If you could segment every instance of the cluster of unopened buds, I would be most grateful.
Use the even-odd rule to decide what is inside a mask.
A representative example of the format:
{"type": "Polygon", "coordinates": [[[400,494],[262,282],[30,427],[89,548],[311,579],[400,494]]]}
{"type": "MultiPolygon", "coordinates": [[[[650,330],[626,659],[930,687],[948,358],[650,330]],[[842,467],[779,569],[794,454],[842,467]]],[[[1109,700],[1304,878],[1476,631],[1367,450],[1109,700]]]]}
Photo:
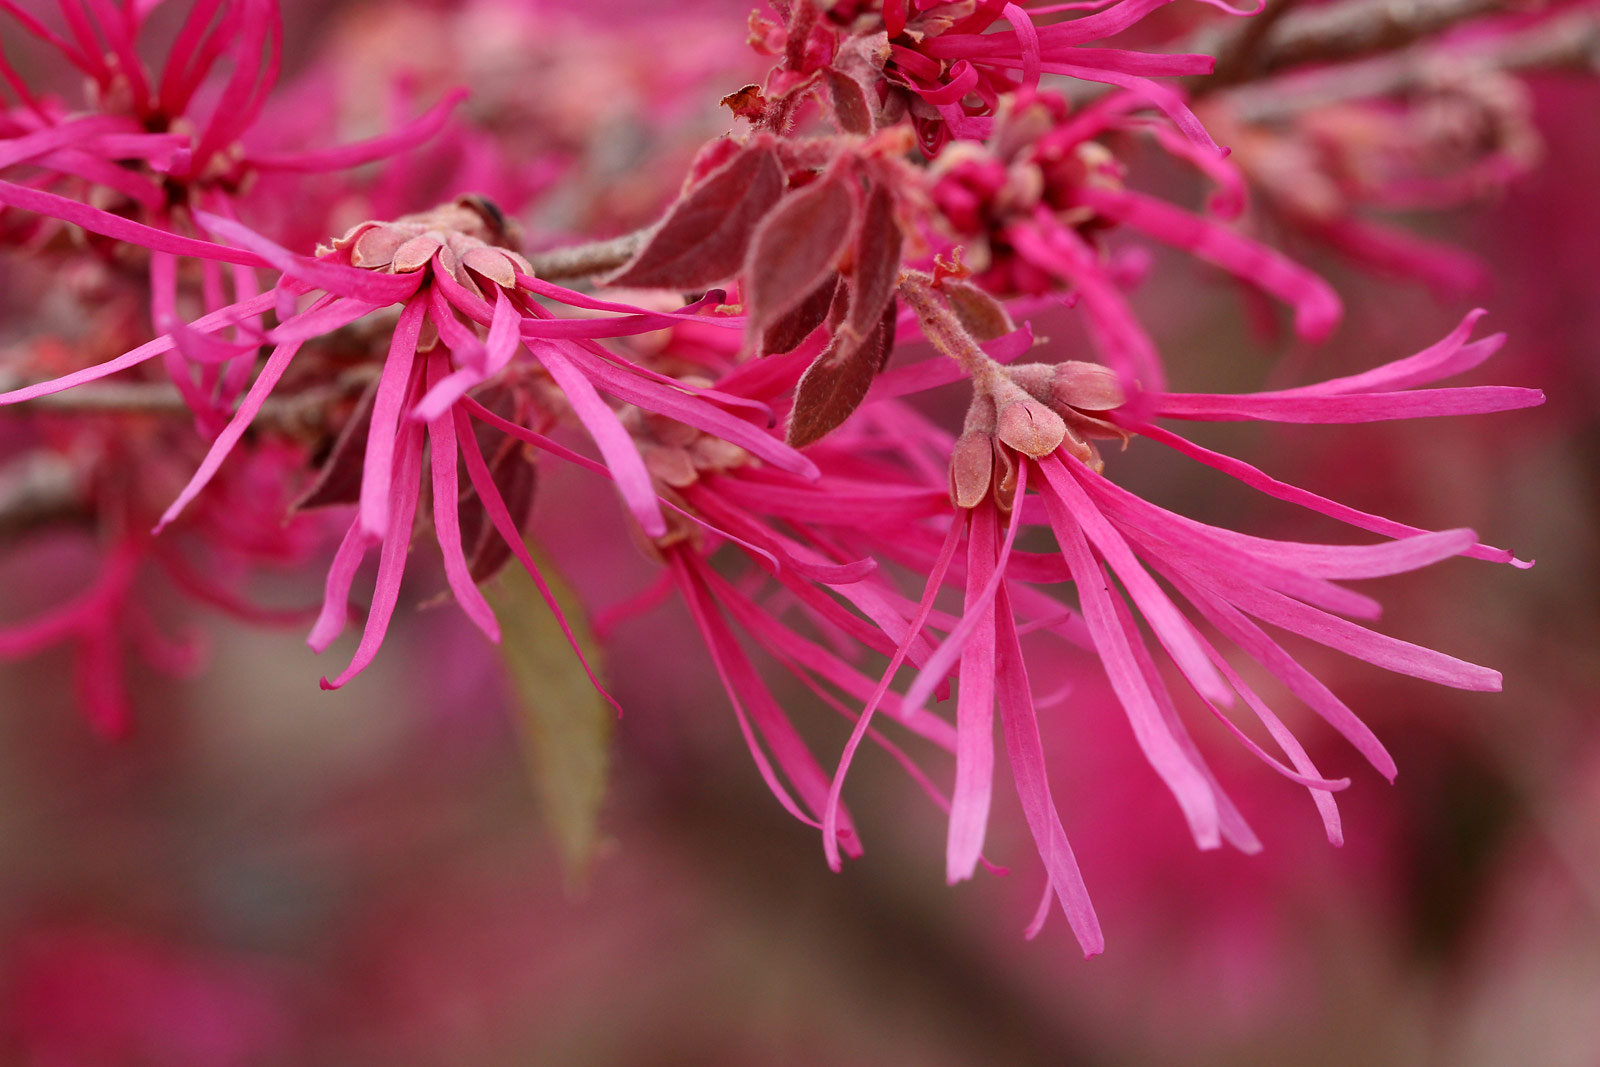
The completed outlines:
{"type": "MultiPolygon", "coordinates": [[[[738,128],[704,146],[657,224],[625,238],[554,248],[521,234],[529,207],[450,188],[403,211],[378,211],[462,97],[453,93],[406,127],[353,145],[310,151],[256,146],[325,135],[272,110],[282,26],[270,0],[198,0],[158,72],[137,59],[147,2],[59,3],[65,36],[11,0],[0,0],[7,39],[76,67],[97,89],[79,106],[35,90],[0,56],[0,77],[15,98],[0,115],[0,249],[6,272],[101,270],[129,308],[111,353],[42,318],[5,354],[3,406],[32,418],[3,445],[16,464],[46,452],[88,467],[70,510],[103,538],[108,572],[82,599],[0,632],[0,657],[76,641],[87,702],[108,734],[128,727],[127,702],[114,698],[119,626],[143,630],[132,570],[154,558],[194,597],[248,619],[277,617],[243,595],[258,564],[301,564],[331,530],[337,540],[308,640],[320,652],[343,631],[362,559],[379,554],[362,635],[350,665],[323,686],[342,687],[375,659],[399,604],[417,529],[431,527],[453,600],[491,641],[501,628],[480,586],[515,558],[535,579],[581,661],[584,656],[525,541],[535,502],[535,457],[573,463],[614,486],[627,526],[661,565],[660,580],[611,618],[680,595],[710,653],[762,777],[788,812],[820,830],[831,863],[862,846],[841,797],[852,756],[864,738],[886,746],[949,814],[948,877],[971,877],[984,852],[999,723],[1026,818],[1049,876],[1036,930],[1057,898],[1088,953],[1103,941],[1051,792],[1020,633],[1038,631],[1098,657],[1143,751],[1203,847],[1261,847],[1191,739],[1157,650],[1203,706],[1271,768],[1309,791],[1332,842],[1342,840],[1334,796],[1350,779],[1325,777],[1220,644],[1224,639],[1392,777],[1395,764],[1368,726],[1258,623],[1266,623],[1391,670],[1462,689],[1498,689],[1496,672],[1366,629],[1379,604],[1337,582],[1409,571],[1455,555],[1517,563],[1467,530],[1426,531],[1337,503],[1169,431],[1161,420],[1346,423],[1514,410],[1542,402],[1537,390],[1487,386],[1421,389],[1485,361],[1504,339],[1471,339],[1479,311],[1431,348],[1349,377],[1243,396],[1168,392],[1162,354],[1127,297],[1143,270],[1104,248],[1103,234],[1148,236],[1227,272],[1288,307],[1301,338],[1320,341],[1339,323],[1340,301],[1326,282],[1237,225],[1276,148],[1231,163],[1178,89],[1152,78],[1207,74],[1211,57],[1098,47],[1165,5],[1165,0],[1076,3],[779,0],[751,21],[750,44],[777,61],[767,81],[727,95],[738,128]],[[1102,446],[1143,436],[1263,492],[1385,538],[1356,546],[1277,541],[1199,523],[1141,499],[1107,476],[1102,446]],[[765,682],[734,627],[855,723],[843,755],[826,771],[765,682]],[[1144,138],[1216,186],[1200,213],[1141,191],[1115,144],[1144,138]],[[954,755],[953,787],[946,791],[871,724],[877,714],[954,755]],[[1065,305],[1084,317],[1092,352],[1037,345],[1028,316],[1065,305]],[[960,428],[942,426],[911,398],[966,381],[972,396],[960,428]],[[770,602],[726,575],[739,557],[786,595],[770,602]],[[1242,704],[1283,754],[1271,755],[1223,710],[1242,704]],[[1076,99],[1040,86],[1045,74],[1101,87],[1076,99]],[[1015,547],[1027,526],[1050,531],[1053,553],[1015,547]],[[402,176],[389,186],[348,176],[374,162],[402,176]],[[49,333],[64,332],[71,359],[43,359],[49,333]],[[177,535],[203,546],[187,563],[166,549],[177,535]],[[107,477],[106,456],[137,467],[132,478],[107,477]],[[954,722],[927,709],[954,688],[954,722]],[[83,441],[109,433],[125,443],[87,450],[83,441]],[[165,444],[191,415],[185,449],[165,444]],[[908,362],[921,340],[939,355],[908,362]]],[[[1470,156],[1521,167],[1532,153],[1497,125],[1499,145],[1470,156]]],[[[1219,100],[1198,109],[1226,128],[1246,121],[1219,100]]],[[[1461,146],[1441,131],[1419,173],[1461,146]]],[[[600,526],[608,493],[575,502],[600,526]]]]}

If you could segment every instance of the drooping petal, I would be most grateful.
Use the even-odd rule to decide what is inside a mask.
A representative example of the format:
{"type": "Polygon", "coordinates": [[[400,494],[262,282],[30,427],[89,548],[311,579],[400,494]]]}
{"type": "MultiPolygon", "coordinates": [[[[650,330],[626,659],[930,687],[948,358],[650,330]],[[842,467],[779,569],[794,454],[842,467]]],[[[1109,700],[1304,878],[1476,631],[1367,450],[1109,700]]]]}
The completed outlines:
{"type": "MultiPolygon", "coordinates": [[[[1050,791],[1043,747],[1020,645],[1014,626],[1007,591],[1002,587],[996,598],[997,668],[996,693],[1008,757],[1025,817],[1045,866],[1049,882],[1087,958],[1104,951],[1104,936],[1050,791]]],[[[1029,939],[1037,935],[1048,912],[1043,907],[1026,932],[1029,939]]]]}
{"type": "Polygon", "coordinates": [[[423,427],[408,422],[401,428],[392,480],[388,484],[392,499],[388,508],[389,526],[384,533],[373,597],[361,639],[349,665],[331,681],[324,677],[320,683],[324,690],[339,689],[362,671],[374,660],[385,637],[397,603],[412,535],[414,518],[420,494],[421,458],[423,443],[423,427]]]}
{"type": "MultiPolygon", "coordinates": [[[[457,602],[468,617],[491,641],[499,642],[500,630],[493,612],[472,577],[462,546],[460,526],[457,469],[457,441],[454,417],[449,409],[427,423],[431,467],[434,525],[444,564],[447,581],[457,602]]],[[[445,359],[441,354],[430,358],[429,383],[437,383],[446,374],[445,359]]]]}
{"type": "Polygon", "coordinates": [[[1141,750],[1176,799],[1200,848],[1216,848],[1221,844],[1218,805],[1208,783],[1182,751],[1164,719],[1117,617],[1108,580],[1094,558],[1074,516],[1058,498],[1048,493],[1043,496],[1051,511],[1057,539],[1073,574],[1083,612],[1108,677],[1129,718],[1141,750]]]}
{"type": "Polygon", "coordinates": [[[376,388],[362,471],[358,516],[364,534],[370,541],[384,538],[390,529],[391,479],[398,439],[405,432],[401,418],[403,408],[412,388],[414,363],[422,325],[427,309],[426,293],[417,293],[408,300],[394,329],[389,350],[376,388]]]}
{"type": "Polygon", "coordinates": [[[614,412],[599,396],[590,380],[569,358],[563,349],[549,342],[535,342],[536,356],[565,394],[574,414],[589,432],[612,474],[625,504],[649,537],[665,536],[666,524],[650,476],[638,448],[614,412]]]}
{"type": "Polygon", "coordinates": [[[973,511],[969,528],[966,585],[966,611],[978,619],[962,649],[958,671],[956,772],[946,843],[946,877],[949,884],[971,878],[982,850],[992,798],[994,770],[994,719],[996,651],[995,597],[983,595],[997,569],[998,535],[998,509],[990,498],[973,511]]]}

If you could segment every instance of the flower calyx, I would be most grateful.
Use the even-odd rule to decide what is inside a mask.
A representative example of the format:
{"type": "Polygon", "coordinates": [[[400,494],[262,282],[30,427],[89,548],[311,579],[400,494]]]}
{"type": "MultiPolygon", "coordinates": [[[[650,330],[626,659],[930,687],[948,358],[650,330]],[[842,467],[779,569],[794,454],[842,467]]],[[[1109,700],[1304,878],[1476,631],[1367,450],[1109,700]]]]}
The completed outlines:
{"type": "Polygon", "coordinates": [[[531,263],[506,245],[520,243],[518,227],[482,196],[467,195],[424,212],[399,217],[392,221],[371,220],[359,223],[318,253],[346,253],[352,266],[389,273],[410,273],[428,268],[436,256],[441,267],[466,289],[481,296],[480,278],[509,290],[517,287],[516,273],[533,274],[531,263]]]}
{"type": "Polygon", "coordinates": [[[1061,450],[1099,473],[1105,466],[1094,439],[1120,439],[1125,446],[1129,434],[1103,416],[1125,403],[1125,395],[1114,371],[1095,363],[1068,361],[1057,364],[1036,363],[1000,368],[977,383],[962,433],[953,446],[950,468],[950,490],[953,503],[964,510],[977,507],[990,492],[1003,511],[1009,511],[1014,501],[1016,455],[1037,460],[1061,450]]]}

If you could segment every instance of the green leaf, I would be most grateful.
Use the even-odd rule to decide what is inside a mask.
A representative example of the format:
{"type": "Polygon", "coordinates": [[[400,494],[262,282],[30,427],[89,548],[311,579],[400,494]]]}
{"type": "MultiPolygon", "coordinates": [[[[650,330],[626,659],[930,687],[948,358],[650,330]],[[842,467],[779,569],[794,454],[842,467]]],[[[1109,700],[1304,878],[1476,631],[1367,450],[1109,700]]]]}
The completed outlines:
{"type": "MultiPolygon", "coordinates": [[[[600,841],[598,818],[609,778],[615,711],[595,689],[532,579],[522,567],[511,567],[484,589],[502,625],[502,650],[509,672],[525,756],[544,809],[545,821],[556,839],[570,892],[582,888],[600,841]]],[[[556,574],[538,549],[528,546],[590,664],[600,676],[599,647],[576,595],[556,574]]]]}

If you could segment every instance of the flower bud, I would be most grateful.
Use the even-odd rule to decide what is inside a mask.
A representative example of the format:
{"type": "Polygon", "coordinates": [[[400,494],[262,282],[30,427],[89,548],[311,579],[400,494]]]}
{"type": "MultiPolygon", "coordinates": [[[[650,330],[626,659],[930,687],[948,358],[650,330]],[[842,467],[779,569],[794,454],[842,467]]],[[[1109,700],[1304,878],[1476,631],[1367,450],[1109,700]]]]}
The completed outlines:
{"type": "Polygon", "coordinates": [[[1060,445],[1068,430],[1062,416],[1032,398],[1013,400],[1000,409],[997,427],[997,436],[1003,443],[1028,456],[1037,459],[1050,454],[1060,445]]]}
{"type": "Polygon", "coordinates": [[[952,452],[950,466],[951,497],[957,507],[970,509],[980,504],[989,490],[993,472],[994,452],[992,438],[987,434],[979,432],[967,432],[957,439],[952,452]]]}
{"type": "Polygon", "coordinates": [[[1057,404],[1087,411],[1109,411],[1122,406],[1126,401],[1126,395],[1115,372],[1103,365],[1081,361],[1065,361],[1056,366],[1051,388],[1052,400],[1057,404]]]}

